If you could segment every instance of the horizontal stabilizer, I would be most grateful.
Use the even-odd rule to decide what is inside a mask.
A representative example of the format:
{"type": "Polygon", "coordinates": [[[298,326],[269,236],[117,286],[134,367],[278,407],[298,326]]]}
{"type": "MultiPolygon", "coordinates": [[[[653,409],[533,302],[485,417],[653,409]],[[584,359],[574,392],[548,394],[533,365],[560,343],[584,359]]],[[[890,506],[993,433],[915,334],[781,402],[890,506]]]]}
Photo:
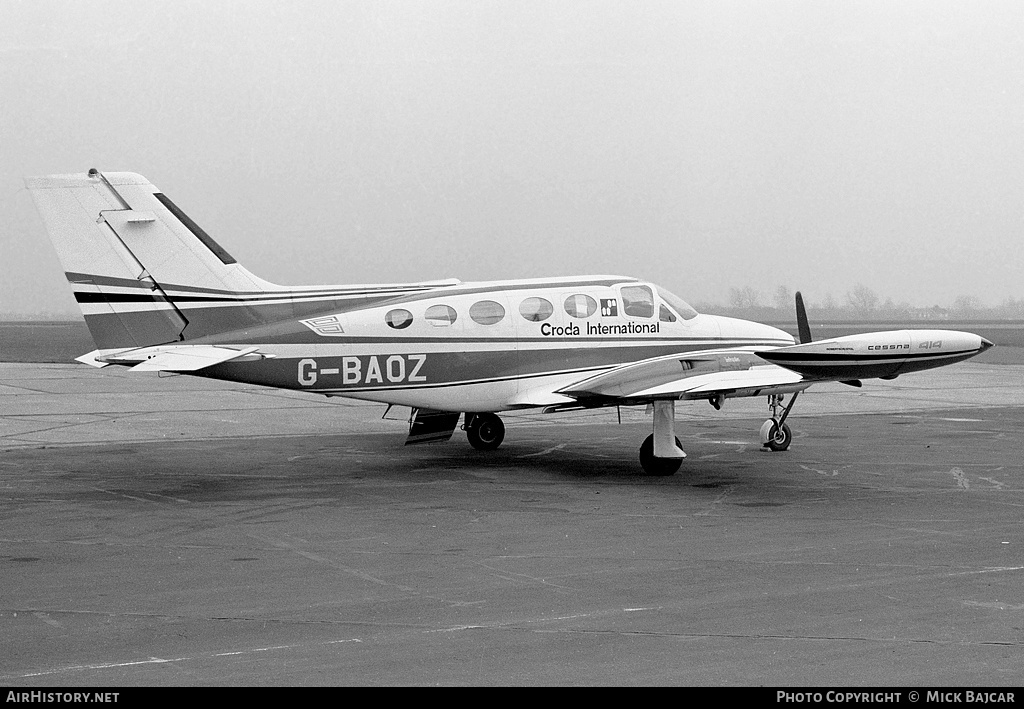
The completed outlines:
{"type": "Polygon", "coordinates": [[[256,351],[258,347],[252,347],[239,350],[228,348],[209,346],[189,346],[163,352],[131,368],[132,371],[170,371],[179,372],[200,370],[213,365],[235,360],[256,351]]]}
{"type": "Polygon", "coordinates": [[[132,365],[131,371],[154,371],[187,372],[197,371],[215,365],[243,358],[247,360],[264,358],[264,355],[254,354],[259,347],[251,347],[240,349],[207,345],[178,345],[136,349],[96,358],[98,363],[132,365]]]}
{"type": "Polygon", "coordinates": [[[93,350],[93,351],[75,358],[75,361],[97,368],[101,368],[109,366],[112,363],[108,361],[102,361],[98,358],[104,355],[105,352],[112,352],[109,350],[93,350]]]}

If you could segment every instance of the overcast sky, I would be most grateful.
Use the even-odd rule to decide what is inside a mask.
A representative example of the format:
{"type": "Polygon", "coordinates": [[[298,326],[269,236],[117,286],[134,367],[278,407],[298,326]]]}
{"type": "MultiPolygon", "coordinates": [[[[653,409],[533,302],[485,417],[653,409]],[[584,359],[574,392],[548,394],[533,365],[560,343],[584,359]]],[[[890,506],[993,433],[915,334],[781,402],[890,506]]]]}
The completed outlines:
{"type": "Polygon", "coordinates": [[[965,293],[991,305],[1024,292],[1024,2],[768,2],[456,1],[190,2],[0,0],[0,313],[78,313],[22,179],[25,175],[100,170],[142,172],[256,275],[283,284],[398,282],[454,277],[466,280],[617,273],[654,280],[691,301],[728,301],[729,287],[751,286],[769,295],[778,284],[802,290],[811,302],[842,297],[859,282],[898,302],[948,305],[965,293]]]}

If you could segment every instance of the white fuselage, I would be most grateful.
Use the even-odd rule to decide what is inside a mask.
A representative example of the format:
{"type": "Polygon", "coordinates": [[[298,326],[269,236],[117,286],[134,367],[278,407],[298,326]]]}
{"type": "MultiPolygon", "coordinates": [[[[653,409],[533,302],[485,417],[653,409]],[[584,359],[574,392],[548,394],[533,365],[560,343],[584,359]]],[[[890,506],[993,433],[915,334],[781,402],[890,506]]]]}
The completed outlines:
{"type": "Polygon", "coordinates": [[[625,364],[660,356],[728,347],[779,347],[793,344],[793,337],[779,329],[752,322],[695,313],[681,301],[652,285],[620,277],[592,277],[492,283],[471,283],[397,297],[385,303],[302,319],[303,332],[286,342],[235,342],[231,345],[259,345],[260,352],[274,356],[280,378],[272,384],[325,394],[442,410],[491,411],[571,402],[554,391],[586,377],[625,364]]]}

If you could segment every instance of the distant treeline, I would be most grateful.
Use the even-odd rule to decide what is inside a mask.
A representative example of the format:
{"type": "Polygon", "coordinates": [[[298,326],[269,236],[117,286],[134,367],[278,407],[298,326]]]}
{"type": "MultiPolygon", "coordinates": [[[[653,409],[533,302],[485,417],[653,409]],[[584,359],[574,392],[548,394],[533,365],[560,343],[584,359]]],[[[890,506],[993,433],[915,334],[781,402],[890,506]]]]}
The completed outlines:
{"type": "MultiPolygon", "coordinates": [[[[805,296],[805,304],[810,318],[833,320],[892,320],[896,321],[917,320],[1024,320],[1024,299],[1007,298],[995,306],[987,306],[974,296],[959,295],[948,308],[937,305],[922,307],[881,297],[867,286],[857,285],[839,301],[829,293],[819,300],[805,296]]],[[[730,288],[728,305],[706,302],[692,304],[699,312],[760,320],[773,320],[792,319],[794,311],[794,292],[788,286],[778,286],[768,297],[750,286],[742,288],[730,288]]]]}

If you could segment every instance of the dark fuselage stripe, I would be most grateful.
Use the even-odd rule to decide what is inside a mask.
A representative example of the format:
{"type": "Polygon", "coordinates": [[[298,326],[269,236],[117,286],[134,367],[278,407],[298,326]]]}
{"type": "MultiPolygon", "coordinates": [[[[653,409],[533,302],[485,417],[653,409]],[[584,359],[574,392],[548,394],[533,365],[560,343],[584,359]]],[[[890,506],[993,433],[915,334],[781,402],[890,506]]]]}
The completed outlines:
{"type": "Polygon", "coordinates": [[[460,336],[444,337],[338,337],[329,340],[322,338],[311,341],[317,344],[325,345],[402,344],[437,344],[456,345],[464,343],[483,343],[499,345],[513,345],[517,343],[559,343],[563,344],[580,343],[592,344],[606,342],[627,342],[637,346],[677,344],[691,346],[695,344],[706,345],[716,348],[725,347],[775,346],[792,344],[790,340],[766,340],[762,338],[696,337],[610,336],[591,337],[516,337],[512,336],[492,337],[464,337],[460,336]]]}
{"type": "Polygon", "coordinates": [[[152,294],[148,289],[146,293],[115,293],[84,291],[75,291],[76,301],[80,303],[144,303],[172,301],[178,303],[236,303],[241,304],[259,301],[287,301],[317,299],[332,299],[359,296],[383,296],[402,295],[406,291],[360,291],[317,294],[293,293],[222,297],[181,295],[169,293],[166,298],[152,294]]]}
{"type": "Polygon", "coordinates": [[[655,357],[672,356],[684,357],[709,351],[705,344],[651,343],[646,346],[568,347],[557,349],[541,349],[509,350],[504,348],[470,351],[449,348],[439,351],[405,349],[405,353],[392,353],[385,349],[301,355],[291,354],[257,362],[229,362],[213,366],[196,373],[212,377],[314,392],[367,392],[389,390],[412,390],[508,382],[552,376],[584,376],[655,357]]]}
{"type": "Polygon", "coordinates": [[[762,358],[774,363],[812,364],[817,363],[828,364],[866,362],[882,362],[896,360],[932,358],[940,358],[975,353],[975,349],[950,352],[939,352],[931,351],[921,352],[903,351],[897,350],[879,354],[824,354],[763,352],[759,354],[762,358]]]}

